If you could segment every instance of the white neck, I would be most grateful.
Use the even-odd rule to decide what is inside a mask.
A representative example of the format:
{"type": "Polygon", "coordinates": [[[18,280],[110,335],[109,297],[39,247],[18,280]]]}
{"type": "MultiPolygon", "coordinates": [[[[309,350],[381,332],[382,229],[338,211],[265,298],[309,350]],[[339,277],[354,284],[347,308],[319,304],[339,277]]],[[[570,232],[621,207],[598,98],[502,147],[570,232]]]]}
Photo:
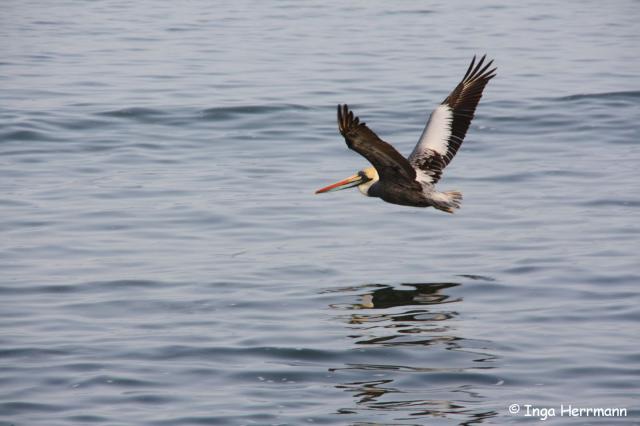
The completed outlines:
{"type": "Polygon", "coordinates": [[[377,182],[377,178],[376,180],[370,180],[358,186],[359,191],[364,195],[367,196],[369,196],[368,191],[371,186],[376,182],[377,182]]]}

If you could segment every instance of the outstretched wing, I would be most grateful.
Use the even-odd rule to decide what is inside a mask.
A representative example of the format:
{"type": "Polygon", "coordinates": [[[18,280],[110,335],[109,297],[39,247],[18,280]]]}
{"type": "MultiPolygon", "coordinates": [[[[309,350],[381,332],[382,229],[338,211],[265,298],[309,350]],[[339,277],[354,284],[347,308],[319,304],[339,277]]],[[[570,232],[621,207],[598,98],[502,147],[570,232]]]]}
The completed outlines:
{"type": "Polygon", "coordinates": [[[433,111],[419,141],[409,158],[409,162],[418,170],[419,178],[425,182],[436,183],[439,179],[443,170],[451,161],[461,145],[473,118],[475,110],[482,96],[482,92],[487,84],[495,75],[496,68],[490,69],[493,61],[484,64],[486,56],[485,54],[477,64],[475,55],[463,79],[444,101],[433,111]]]}
{"type": "Polygon", "coordinates": [[[382,140],[350,111],[347,105],[338,105],[338,112],[337,114],[339,131],[344,137],[349,148],[355,151],[364,157],[374,166],[378,173],[381,180],[393,180],[397,182],[404,180],[415,182],[416,172],[406,159],[392,146],[388,143],[382,140]]]}

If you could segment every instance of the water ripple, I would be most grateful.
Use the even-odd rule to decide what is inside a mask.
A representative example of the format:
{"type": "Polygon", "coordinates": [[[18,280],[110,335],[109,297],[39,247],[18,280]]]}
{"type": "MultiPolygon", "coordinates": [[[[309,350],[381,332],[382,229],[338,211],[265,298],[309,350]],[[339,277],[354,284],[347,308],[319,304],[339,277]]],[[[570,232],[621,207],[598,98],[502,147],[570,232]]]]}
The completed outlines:
{"type": "Polygon", "coordinates": [[[561,404],[630,407],[628,418],[553,418],[553,424],[631,423],[640,416],[633,390],[638,381],[638,207],[638,105],[637,4],[621,1],[606,11],[597,2],[566,2],[552,10],[543,2],[432,4],[274,1],[249,3],[82,1],[14,3],[2,10],[2,85],[0,113],[0,373],[2,425],[304,425],[510,424],[529,420],[507,412],[512,401],[553,408],[561,404]],[[463,208],[455,215],[391,205],[350,191],[315,197],[314,189],[364,168],[368,162],[347,148],[335,125],[335,104],[348,102],[374,131],[405,154],[410,153],[432,109],[455,87],[473,55],[485,53],[496,60],[499,72],[486,89],[462,147],[443,175],[439,188],[464,191],[463,208]]]}
{"type": "Polygon", "coordinates": [[[640,90],[636,91],[620,91],[616,92],[594,93],[586,93],[570,95],[557,98],[558,100],[567,101],[571,101],[587,99],[606,100],[633,100],[640,99],[640,90]]]}

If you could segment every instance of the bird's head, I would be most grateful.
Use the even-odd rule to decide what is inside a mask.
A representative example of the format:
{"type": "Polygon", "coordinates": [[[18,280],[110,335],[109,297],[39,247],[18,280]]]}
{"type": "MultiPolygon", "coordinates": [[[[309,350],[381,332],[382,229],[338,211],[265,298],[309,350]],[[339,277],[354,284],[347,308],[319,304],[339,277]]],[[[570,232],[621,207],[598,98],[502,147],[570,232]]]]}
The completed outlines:
{"type": "Polygon", "coordinates": [[[374,167],[369,167],[360,171],[356,174],[333,184],[320,189],[316,191],[316,194],[352,188],[357,186],[362,194],[367,195],[370,187],[379,180],[379,177],[377,171],[374,167]]]}

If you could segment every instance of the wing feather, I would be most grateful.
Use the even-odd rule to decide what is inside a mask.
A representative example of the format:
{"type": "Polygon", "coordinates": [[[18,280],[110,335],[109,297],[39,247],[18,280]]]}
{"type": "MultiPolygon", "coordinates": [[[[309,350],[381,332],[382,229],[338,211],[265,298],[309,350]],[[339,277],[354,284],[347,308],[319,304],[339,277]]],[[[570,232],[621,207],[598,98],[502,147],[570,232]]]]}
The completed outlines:
{"type": "Polygon", "coordinates": [[[467,132],[484,89],[489,81],[496,75],[496,68],[489,69],[494,61],[490,61],[485,64],[486,54],[476,63],[476,57],[473,58],[462,80],[439,106],[432,113],[420,139],[409,158],[410,163],[419,170],[418,175],[425,181],[436,183],[439,179],[443,170],[451,161],[460,147],[467,132]]]}
{"type": "Polygon", "coordinates": [[[353,114],[346,105],[338,105],[338,110],[337,114],[339,131],[344,137],[348,147],[363,156],[374,166],[378,173],[381,180],[391,180],[399,182],[404,180],[414,182],[417,174],[406,158],[401,155],[394,147],[380,138],[353,114]]]}

